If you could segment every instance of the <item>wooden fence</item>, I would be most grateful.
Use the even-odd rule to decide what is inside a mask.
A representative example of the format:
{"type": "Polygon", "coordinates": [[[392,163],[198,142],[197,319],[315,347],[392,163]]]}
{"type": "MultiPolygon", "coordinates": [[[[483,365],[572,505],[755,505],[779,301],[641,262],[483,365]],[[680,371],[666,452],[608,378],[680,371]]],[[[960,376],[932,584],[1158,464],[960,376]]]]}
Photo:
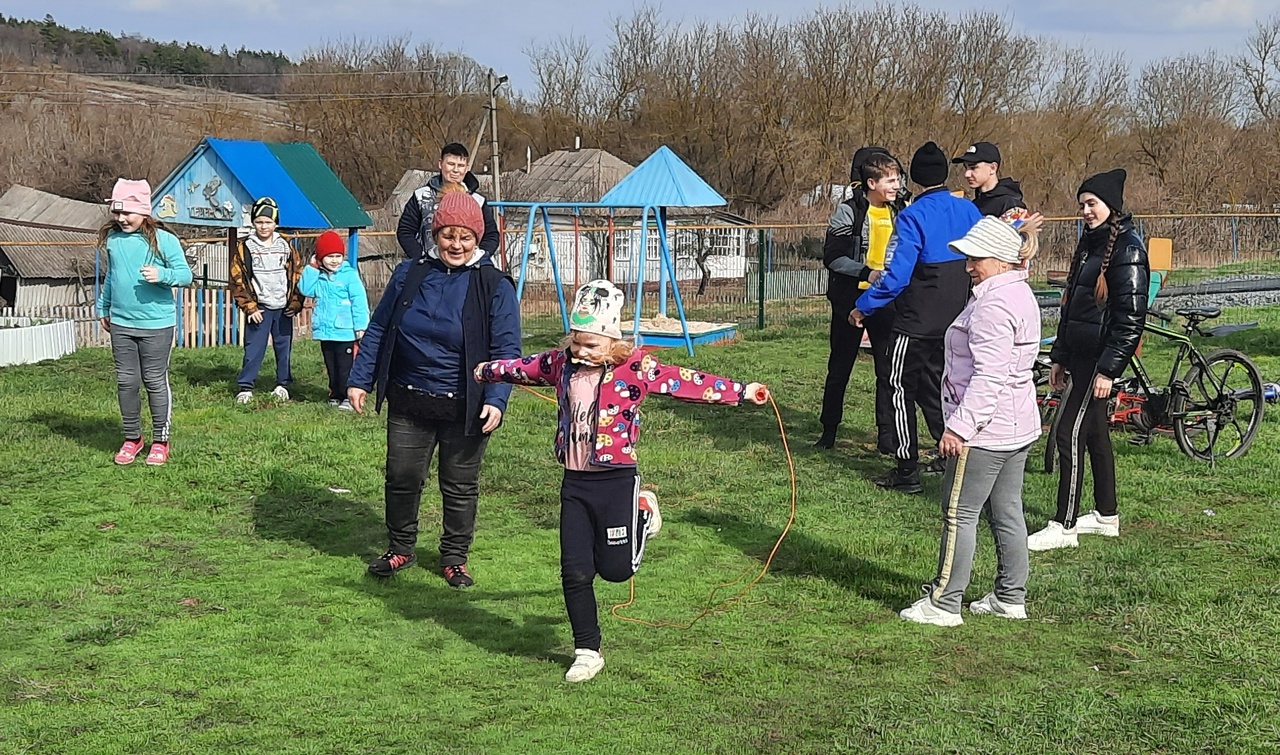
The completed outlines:
{"type": "MultiPolygon", "coordinates": [[[[225,345],[243,345],[246,320],[226,289],[206,288],[182,288],[174,290],[177,312],[175,346],[191,348],[225,345]]],[[[54,306],[16,309],[0,309],[0,317],[27,317],[55,320],[68,320],[74,323],[77,347],[110,346],[110,335],[101,328],[94,306],[54,306]]],[[[305,308],[294,319],[294,338],[304,338],[310,335],[311,309],[305,308]]]]}

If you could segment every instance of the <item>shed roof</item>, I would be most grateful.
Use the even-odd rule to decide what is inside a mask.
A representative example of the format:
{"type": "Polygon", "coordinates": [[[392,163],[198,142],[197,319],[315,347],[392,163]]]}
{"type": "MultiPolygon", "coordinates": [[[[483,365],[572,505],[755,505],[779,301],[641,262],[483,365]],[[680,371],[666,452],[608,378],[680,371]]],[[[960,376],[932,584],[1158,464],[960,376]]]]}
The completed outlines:
{"type": "Polygon", "coordinates": [[[96,234],[83,231],[72,231],[33,226],[25,223],[0,220],[0,252],[19,278],[64,278],[93,277],[96,234]],[[24,245],[35,241],[40,245],[24,245]],[[16,245],[2,242],[17,242],[16,245]]]}
{"type": "Polygon", "coordinates": [[[40,224],[62,228],[96,232],[108,218],[107,203],[97,204],[75,200],[21,185],[14,185],[0,197],[0,218],[40,224]]]}
{"type": "Polygon", "coordinates": [[[634,170],[633,166],[605,150],[590,148],[575,150],[557,150],[532,162],[527,173],[518,171],[503,172],[504,199],[514,201],[569,202],[596,202],[615,185],[634,170]]]}
{"type": "Polygon", "coordinates": [[[198,226],[237,227],[247,224],[246,212],[256,199],[266,196],[274,197],[280,209],[280,224],[289,228],[310,229],[368,227],[373,221],[311,145],[303,142],[280,143],[206,137],[178,165],[153,193],[160,200],[158,218],[198,226]],[[203,187],[203,202],[194,194],[203,187]]]}

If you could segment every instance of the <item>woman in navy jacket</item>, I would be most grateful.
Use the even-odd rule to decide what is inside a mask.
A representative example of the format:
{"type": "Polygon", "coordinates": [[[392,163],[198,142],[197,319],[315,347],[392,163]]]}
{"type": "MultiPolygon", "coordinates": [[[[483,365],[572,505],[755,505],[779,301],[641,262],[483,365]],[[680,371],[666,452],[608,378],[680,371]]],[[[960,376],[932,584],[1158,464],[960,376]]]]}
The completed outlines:
{"type": "Polygon", "coordinates": [[[474,583],[467,564],[477,513],[479,472],[490,433],[501,424],[511,386],[480,385],[470,378],[473,367],[481,362],[521,356],[520,320],[514,285],[477,244],[484,232],[484,219],[478,202],[462,190],[445,193],[433,218],[433,244],[420,257],[402,262],[394,273],[366,331],[350,377],[349,401],[362,414],[367,393],[376,389],[378,411],[384,400],[389,404],[385,499],[389,549],[369,565],[370,574],[386,578],[415,563],[419,505],[432,454],[439,448],[438,481],[443,503],[443,531],[440,543],[440,568],[451,587],[468,587],[474,583]]]}

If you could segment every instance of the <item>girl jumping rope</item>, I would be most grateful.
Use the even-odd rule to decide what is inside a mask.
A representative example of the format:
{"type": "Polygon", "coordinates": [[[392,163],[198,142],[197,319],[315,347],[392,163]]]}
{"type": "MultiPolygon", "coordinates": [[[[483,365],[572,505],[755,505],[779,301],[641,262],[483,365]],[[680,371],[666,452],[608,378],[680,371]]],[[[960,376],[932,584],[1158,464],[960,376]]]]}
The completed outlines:
{"type": "Polygon", "coordinates": [[[624,294],[606,279],[587,283],[576,292],[569,335],[557,349],[526,357],[482,363],[475,368],[476,381],[555,386],[559,406],[555,448],[557,458],[565,467],[561,490],[560,538],[562,588],[575,642],[575,659],[565,676],[567,682],[591,680],[604,666],[593,582],[597,575],[611,583],[629,580],[640,566],[647,539],[659,530],[662,522],[655,495],[640,489],[635,446],[639,435],[639,406],[652,391],[690,402],[736,405],[748,400],[761,405],[768,400],[768,390],[758,382],[745,385],[727,378],[664,364],[622,337],[620,325],[624,294]]]}

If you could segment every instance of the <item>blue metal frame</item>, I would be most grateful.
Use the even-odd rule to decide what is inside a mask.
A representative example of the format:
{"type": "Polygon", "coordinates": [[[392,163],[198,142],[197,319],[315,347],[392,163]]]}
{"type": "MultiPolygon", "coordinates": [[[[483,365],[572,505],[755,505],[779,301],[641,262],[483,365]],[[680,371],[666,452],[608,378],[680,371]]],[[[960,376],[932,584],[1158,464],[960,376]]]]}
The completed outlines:
{"type": "Polygon", "coordinates": [[[529,212],[517,286],[517,300],[522,301],[536,216],[540,213],[544,232],[547,238],[548,253],[565,332],[569,332],[569,320],[551,228],[548,209],[568,209],[577,214],[583,209],[641,209],[641,243],[639,254],[632,253],[637,266],[633,302],[635,310],[632,335],[638,338],[645,270],[647,261],[647,244],[649,228],[649,213],[653,212],[655,229],[659,234],[660,263],[659,270],[660,296],[660,314],[666,315],[667,282],[671,281],[671,287],[682,328],[683,338],[689,355],[693,355],[693,340],[690,334],[671,254],[667,241],[666,225],[661,206],[655,205],[638,206],[609,204],[597,202],[490,202],[501,214],[507,208],[525,209],[529,212]]]}

